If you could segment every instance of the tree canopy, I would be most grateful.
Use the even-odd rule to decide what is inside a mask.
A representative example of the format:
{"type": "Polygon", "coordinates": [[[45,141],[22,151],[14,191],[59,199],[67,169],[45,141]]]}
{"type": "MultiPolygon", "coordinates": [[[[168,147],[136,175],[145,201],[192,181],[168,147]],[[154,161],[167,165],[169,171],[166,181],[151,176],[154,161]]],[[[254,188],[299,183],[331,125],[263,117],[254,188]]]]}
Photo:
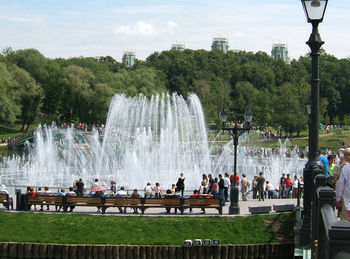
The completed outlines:
{"type": "MultiPolygon", "coordinates": [[[[145,61],[137,60],[133,67],[127,67],[110,56],[102,57],[77,57],[66,59],[61,58],[53,59],[47,58],[34,48],[14,51],[10,48],[5,48],[0,56],[0,119],[12,123],[17,120],[21,121],[23,130],[34,122],[39,112],[59,122],[64,121],[84,122],[94,124],[104,123],[111,98],[116,93],[122,93],[132,97],[141,93],[148,97],[158,92],[175,92],[185,97],[192,93],[197,93],[202,103],[207,121],[218,121],[218,113],[224,108],[232,113],[241,113],[250,108],[254,113],[254,125],[260,128],[268,126],[281,129],[289,133],[298,132],[307,127],[307,117],[304,104],[310,93],[310,77],[311,65],[309,57],[305,55],[287,65],[281,60],[275,60],[263,52],[229,51],[225,54],[221,51],[192,50],[188,49],[184,51],[173,50],[152,53],[145,61]]],[[[348,123],[350,115],[350,107],[347,103],[350,97],[350,60],[337,58],[323,51],[320,57],[320,108],[321,120],[325,123],[348,123]]]]}

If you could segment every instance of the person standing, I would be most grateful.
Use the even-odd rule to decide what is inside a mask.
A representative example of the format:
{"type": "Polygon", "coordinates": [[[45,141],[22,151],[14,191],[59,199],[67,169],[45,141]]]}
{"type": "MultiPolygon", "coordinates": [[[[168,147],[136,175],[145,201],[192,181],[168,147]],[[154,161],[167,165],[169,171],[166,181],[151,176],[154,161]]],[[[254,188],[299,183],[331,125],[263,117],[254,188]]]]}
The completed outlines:
{"type": "Polygon", "coordinates": [[[240,175],[236,174],[236,180],[234,177],[234,173],[230,175],[230,181],[231,185],[238,186],[239,184],[239,176],[240,175]]]}
{"type": "Polygon", "coordinates": [[[266,190],[268,195],[268,199],[274,199],[274,189],[272,184],[268,181],[266,181],[266,190]]]}
{"type": "Polygon", "coordinates": [[[285,198],[290,198],[290,194],[292,186],[292,183],[290,178],[290,174],[287,174],[287,178],[285,179],[285,183],[286,193],[285,198]]]}
{"type": "Polygon", "coordinates": [[[178,180],[176,184],[176,188],[175,191],[177,192],[181,192],[181,195],[183,198],[184,194],[184,187],[185,189],[184,180],[185,180],[184,173],[181,173],[180,175],[180,179],[179,177],[178,180]]]}
{"type": "Polygon", "coordinates": [[[300,194],[300,198],[302,198],[304,193],[304,179],[302,174],[300,177],[300,182],[299,180],[300,183],[299,188],[300,194]]]}
{"type": "Polygon", "coordinates": [[[293,187],[292,196],[293,198],[297,198],[298,194],[299,185],[299,181],[297,175],[294,176],[293,187]]]}
{"type": "Polygon", "coordinates": [[[212,185],[214,182],[214,178],[213,180],[212,174],[208,174],[208,190],[210,194],[212,189],[212,185]]]}
{"type": "Polygon", "coordinates": [[[243,201],[247,201],[247,195],[249,191],[249,188],[250,184],[247,178],[246,179],[246,174],[242,174],[241,185],[242,199],[243,201]]]}
{"type": "Polygon", "coordinates": [[[230,186],[230,182],[229,175],[226,171],[224,179],[224,189],[225,187],[224,191],[225,201],[228,201],[228,191],[230,186]]]}
{"type": "MultiPolygon", "coordinates": [[[[342,170],[338,181],[336,187],[336,194],[337,206],[342,208],[342,213],[343,215],[341,219],[342,219],[346,220],[350,222],[350,165],[345,165],[342,170]],[[343,200],[344,202],[341,201],[343,200]],[[347,213],[344,212],[346,211],[347,213]]],[[[350,153],[345,154],[344,152],[344,155],[350,158],[350,153]]]]}
{"type": "Polygon", "coordinates": [[[261,172],[260,171],[259,176],[257,179],[257,192],[258,190],[259,201],[261,201],[261,198],[264,202],[264,188],[265,178],[263,177],[263,173],[261,172]]]}
{"type": "Polygon", "coordinates": [[[218,178],[215,178],[213,183],[211,185],[211,189],[210,191],[212,195],[218,195],[218,178]]]}
{"type": "Polygon", "coordinates": [[[77,190],[77,196],[81,196],[79,197],[83,196],[84,188],[84,184],[82,179],[81,177],[77,183],[76,182],[77,190]]]}
{"type": "Polygon", "coordinates": [[[222,178],[222,174],[219,174],[219,181],[218,185],[219,189],[219,195],[221,199],[222,205],[223,206],[225,206],[225,201],[226,203],[225,196],[225,182],[223,176],[222,178]]]}
{"type": "Polygon", "coordinates": [[[110,183],[111,184],[110,191],[110,195],[113,196],[115,195],[117,191],[116,182],[112,180],[110,183]]]}
{"type": "Polygon", "coordinates": [[[284,195],[285,189],[285,173],[282,173],[282,177],[280,178],[279,189],[279,197],[280,199],[285,198],[285,193],[284,195]]]}
{"type": "Polygon", "coordinates": [[[257,181],[258,177],[259,176],[255,175],[252,181],[252,187],[253,195],[253,199],[257,199],[257,181]]]}
{"type": "MultiPolygon", "coordinates": [[[[349,191],[349,186],[350,182],[348,181],[347,180],[345,185],[345,179],[344,175],[343,178],[342,182],[340,186],[338,186],[340,179],[343,173],[343,169],[350,164],[350,148],[346,148],[343,153],[344,159],[341,163],[340,168],[340,173],[336,187],[337,198],[337,202],[338,212],[340,209],[340,219],[344,220],[349,221],[350,217],[349,218],[348,210],[346,209],[345,198],[346,195],[349,202],[349,192],[345,192],[345,189],[349,191]],[[344,186],[343,191],[341,191],[341,189],[344,183],[344,186]],[[341,203],[339,200],[341,197],[341,203]]],[[[349,170],[348,168],[347,171],[349,170]]]]}

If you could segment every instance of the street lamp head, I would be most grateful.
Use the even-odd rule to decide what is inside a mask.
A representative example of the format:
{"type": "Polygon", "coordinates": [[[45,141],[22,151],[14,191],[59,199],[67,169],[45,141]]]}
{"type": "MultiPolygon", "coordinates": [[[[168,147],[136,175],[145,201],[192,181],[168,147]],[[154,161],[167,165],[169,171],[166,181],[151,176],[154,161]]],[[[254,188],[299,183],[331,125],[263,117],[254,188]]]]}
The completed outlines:
{"type": "Polygon", "coordinates": [[[309,116],[311,115],[311,95],[307,100],[305,104],[306,108],[306,110],[309,116]]]}
{"type": "Polygon", "coordinates": [[[244,113],[244,118],[245,122],[250,123],[252,122],[253,117],[253,113],[250,109],[248,110],[244,113]]]}
{"type": "Polygon", "coordinates": [[[305,13],[308,22],[311,23],[319,23],[323,21],[323,19],[328,1],[329,0],[301,0],[305,13]]]}
{"type": "Polygon", "coordinates": [[[221,122],[224,123],[226,122],[228,117],[228,113],[223,109],[220,113],[219,115],[220,119],[221,122]]]}

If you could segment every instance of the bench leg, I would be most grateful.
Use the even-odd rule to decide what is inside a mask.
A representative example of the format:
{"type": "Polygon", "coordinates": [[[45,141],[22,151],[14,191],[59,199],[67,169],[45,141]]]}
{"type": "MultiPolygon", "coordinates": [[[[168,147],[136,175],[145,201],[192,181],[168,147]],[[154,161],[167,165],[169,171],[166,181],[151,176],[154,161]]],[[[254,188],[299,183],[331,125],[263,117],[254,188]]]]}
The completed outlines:
{"type": "Polygon", "coordinates": [[[106,208],[105,206],[102,206],[102,214],[105,214],[106,208]]]}
{"type": "Polygon", "coordinates": [[[223,214],[221,206],[219,209],[218,207],[219,214],[222,215],[223,214]]]}

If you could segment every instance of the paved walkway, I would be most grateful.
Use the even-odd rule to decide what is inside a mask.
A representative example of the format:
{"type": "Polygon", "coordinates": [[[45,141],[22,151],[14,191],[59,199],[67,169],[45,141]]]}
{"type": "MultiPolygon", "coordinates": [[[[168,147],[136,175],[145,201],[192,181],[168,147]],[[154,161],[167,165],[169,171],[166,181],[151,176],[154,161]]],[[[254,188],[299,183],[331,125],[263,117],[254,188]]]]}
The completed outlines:
{"type": "MultiPolygon", "coordinates": [[[[292,204],[297,205],[297,199],[267,199],[264,201],[259,202],[258,200],[239,201],[240,211],[240,215],[243,216],[251,215],[249,212],[249,206],[271,206],[272,211],[269,213],[273,213],[273,205],[292,204]]],[[[175,215],[173,208],[170,214],[166,213],[164,208],[150,208],[145,211],[145,216],[181,216],[179,211],[175,215]]],[[[201,209],[194,209],[191,214],[187,208],[183,215],[186,216],[218,216],[218,209],[206,209],[206,213],[202,215],[201,209]]],[[[133,214],[133,210],[129,207],[126,214],[119,213],[118,208],[108,208],[105,215],[122,216],[136,216],[141,215],[141,211],[139,214],[133,214]]],[[[97,208],[91,207],[77,206],[72,213],[78,213],[100,215],[102,214],[97,213],[97,208]]],[[[46,206],[44,206],[44,212],[38,211],[41,207],[37,205],[37,210],[32,210],[32,212],[49,213],[60,213],[55,211],[54,206],[50,206],[50,210],[48,211],[46,210],[46,206]]],[[[233,215],[229,215],[228,212],[230,203],[228,201],[223,209],[223,213],[222,216],[235,216],[233,215]]],[[[1,206],[0,210],[2,211],[7,210],[1,206]]],[[[16,203],[13,207],[16,208],[16,203]]],[[[15,203],[15,196],[13,196],[15,203]]]]}

